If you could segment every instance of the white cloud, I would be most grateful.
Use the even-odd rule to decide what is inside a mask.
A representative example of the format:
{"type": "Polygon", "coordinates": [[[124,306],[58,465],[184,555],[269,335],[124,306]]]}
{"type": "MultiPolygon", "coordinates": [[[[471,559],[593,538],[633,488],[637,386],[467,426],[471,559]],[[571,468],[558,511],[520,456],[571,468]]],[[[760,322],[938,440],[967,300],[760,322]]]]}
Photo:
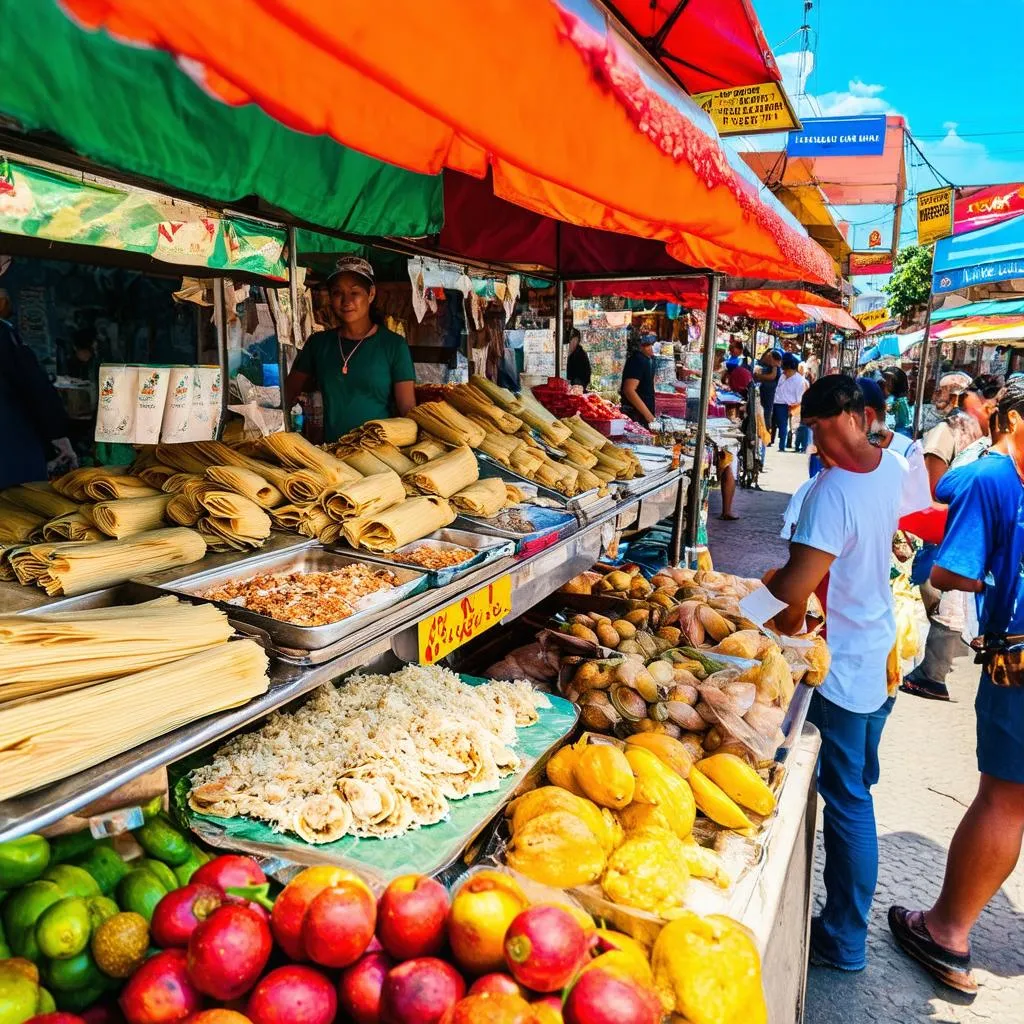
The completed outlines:
{"type": "Polygon", "coordinates": [[[867,97],[874,97],[881,93],[885,87],[880,84],[869,84],[856,79],[849,82],[849,90],[852,95],[867,97]]]}
{"type": "Polygon", "coordinates": [[[940,140],[919,140],[918,144],[929,160],[944,176],[957,185],[989,184],[1024,180],[1024,161],[1019,154],[1016,159],[1006,159],[990,153],[984,144],[958,135],[956,123],[948,122],[944,126],[946,133],[940,140]]]}

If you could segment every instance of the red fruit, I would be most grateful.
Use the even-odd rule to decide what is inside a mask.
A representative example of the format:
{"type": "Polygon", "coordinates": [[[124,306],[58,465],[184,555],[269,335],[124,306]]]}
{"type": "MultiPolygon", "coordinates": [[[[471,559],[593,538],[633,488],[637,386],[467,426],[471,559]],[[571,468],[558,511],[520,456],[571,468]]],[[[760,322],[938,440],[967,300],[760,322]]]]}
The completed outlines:
{"type": "Polygon", "coordinates": [[[465,983],[461,976],[451,965],[439,959],[427,957],[411,960],[396,967],[386,976],[382,990],[380,1017],[383,1024],[437,1024],[444,1016],[465,994],[465,983]]]}
{"type": "Polygon", "coordinates": [[[274,937],[290,960],[304,960],[309,958],[303,940],[303,924],[309,906],[320,892],[333,886],[350,883],[362,886],[369,895],[369,890],[358,876],[342,868],[323,865],[304,869],[288,884],[275,901],[271,917],[271,924],[274,937]]]}
{"type": "Polygon", "coordinates": [[[376,920],[376,906],[373,896],[362,883],[344,882],[319,892],[310,903],[302,924],[302,941],[306,953],[314,962],[326,967],[343,968],[355,963],[365,952],[374,936],[376,920]]]}
{"type": "Polygon", "coordinates": [[[246,856],[229,854],[219,856],[199,867],[190,878],[190,883],[200,883],[210,885],[225,890],[231,887],[244,887],[262,885],[267,881],[265,874],[254,859],[246,856]]]}
{"type": "Polygon", "coordinates": [[[467,994],[472,995],[488,992],[499,994],[508,994],[525,996],[525,990],[508,974],[501,972],[494,972],[482,976],[472,983],[467,994]]]}
{"type": "Polygon", "coordinates": [[[426,876],[406,875],[393,880],[382,895],[378,906],[377,936],[385,950],[399,961],[434,955],[440,952],[445,942],[449,905],[448,893],[443,885],[426,876]]]}
{"type": "Polygon", "coordinates": [[[127,983],[119,999],[119,1004],[128,1024],[169,1024],[180,1021],[201,1008],[201,996],[189,977],[185,950],[171,949],[157,954],[143,963],[127,983]]]}
{"type": "Polygon", "coordinates": [[[81,1017],[74,1014],[62,1012],[54,1012],[32,1017],[24,1024],[86,1024],[85,1020],[81,1017]]]}
{"type": "Polygon", "coordinates": [[[383,952],[369,952],[357,962],[340,973],[338,989],[340,1011],[355,1024],[379,1024],[381,993],[385,977],[394,966],[394,962],[383,952]]]}
{"type": "Polygon", "coordinates": [[[656,994],[622,977],[618,977],[598,968],[583,973],[570,991],[563,1007],[564,1024],[659,1024],[663,1015],[662,1005],[656,994]]]}
{"type": "Polygon", "coordinates": [[[194,985],[202,992],[220,1000],[232,1000],[241,997],[257,982],[269,959],[273,944],[270,929],[262,918],[247,907],[227,904],[218,908],[194,929],[188,944],[188,971],[194,985]]]}
{"type": "Polygon", "coordinates": [[[547,1006],[561,1013],[563,1004],[562,998],[560,994],[549,994],[533,1001],[532,1005],[537,1006],[547,1006]]]}
{"type": "Polygon", "coordinates": [[[227,900],[222,889],[209,885],[193,882],[164,896],[156,906],[150,926],[151,937],[155,945],[165,948],[187,947],[191,935],[195,928],[227,900]]]}
{"type": "Polygon", "coordinates": [[[558,906],[539,904],[525,910],[514,919],[506,933],[504,944],[506,962],[514,978],[527,988],[540,992],[553,992],[564,988],[576,974],[587,953],[587,939],[582,927],[573,915],[558,906]]]}
{"type": "Polygon", "coordinates": [[[333,985],[323,974],[311,968],[300,965],[289,965],[272,970],[254,988],[249,998],[246,1011],[253,1024],[332,1024],[337,1011],[337,1000],[333,985]]]}
{"type": "Polygon", "coordinates": [[[199,1014],[189,1018],[186,1024],[252,1024],[246,1016],[233,1010],[217,1008],[200,1012],[199,1014]]]}
{"type": "Polygon", "coordinates": [[[531,1005],[518,995],[506,993],[485,992],[467,996],[452,1007],[442,1019],[441,1024],[533,1024],[535,1018],[531,1005]]]}

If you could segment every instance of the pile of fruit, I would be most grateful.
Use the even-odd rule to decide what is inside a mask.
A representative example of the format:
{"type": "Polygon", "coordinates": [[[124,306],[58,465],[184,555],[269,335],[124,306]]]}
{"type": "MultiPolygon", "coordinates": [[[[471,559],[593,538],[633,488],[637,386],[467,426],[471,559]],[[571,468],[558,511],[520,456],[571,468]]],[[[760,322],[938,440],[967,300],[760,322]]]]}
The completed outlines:
{"type": "Polygon", "coordinates": [[[69,1011],[84,1010],[120,984],[145,956],[149,947],[151,918],[163,899],[203,874],[211,876],[209,858],[154,808],[143,825],[132,833],[145,856],[125,862],[109,841],[95,841],[87,831],[50,840],[34,834],[0,845],[0,959],[0,969],[5,970],[6,984],[0,984],[0,1023],[27,1018],[3,1014],[8,1000],[22,1012],[57,1008],[69,1011]],[[18,967],[11,978],[11,963],[18,967]]]}
{"type": "Polygon", "coordinates": [[[686,905],[691,879],[706,879],[723,888],[730,885],[730,870],[713,845],[727,831],[747,834],[775,808],[775,795],[764,779],[748,763],[730,754],[715,754],[694,763],[682,742],[663,734],[640,733],[622,743],[586,734],[579,741],[556,752],[546,765],[549,785],[532,791],[515,800],[508,809],[511,838],[505,854],[510,868],[546,885],[570,889],[595,885],[605,900],[668,919],[686,905]],[[710,825],[699,831],[712,842],[706,847],[693,835],[699,812],[710,825]]]}
{"type": "Polygon", "coordinates": [[[566,606],[560,631],[573,638],[562,655],[559,673],[559,692],[580,705],[583,723],[592,730],[612,733],[621,738],[640,733],[664,735],[681,741],[694,761],[712,752],[732,753],[756,767],[766,766],[782,738],[780,728],[798,680],[817,686],[828,672],[829,656],[824,640],[814,638],[801,650],[783,649],[742,615],[738,601],[760,583],[712,572],[677,569],[664,570],[648,581],[634,568],[581,574],[562,587],[558,597],[566,606]]]}

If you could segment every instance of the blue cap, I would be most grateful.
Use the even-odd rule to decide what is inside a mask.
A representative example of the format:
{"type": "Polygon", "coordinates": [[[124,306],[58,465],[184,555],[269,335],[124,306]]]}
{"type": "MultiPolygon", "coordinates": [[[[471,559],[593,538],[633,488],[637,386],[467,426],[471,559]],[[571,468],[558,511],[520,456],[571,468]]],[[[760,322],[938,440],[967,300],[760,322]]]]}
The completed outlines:
{"type": "Polygon", "coordinates": [[[795,370],[799,368],[800,361],[798,356],[793,353],[784,353],[782,357],[782,365],[783,369],[791,369],[795,370]]]}
{"type": "Polygon", "coordinates": [[[876,381],[868,377],[861,377],[856,380],[857,386],[860,390],[864,398],[865,406],[881,411],[885,411],[886,403],[884,394],[876,381]]]}
{"type": "Polygon", "coordinates": [[[730,370],[736,368],[737,368],[741,365],[741,361],[739,357],[730,357],[725,360],[725,367],[730,370]]]}

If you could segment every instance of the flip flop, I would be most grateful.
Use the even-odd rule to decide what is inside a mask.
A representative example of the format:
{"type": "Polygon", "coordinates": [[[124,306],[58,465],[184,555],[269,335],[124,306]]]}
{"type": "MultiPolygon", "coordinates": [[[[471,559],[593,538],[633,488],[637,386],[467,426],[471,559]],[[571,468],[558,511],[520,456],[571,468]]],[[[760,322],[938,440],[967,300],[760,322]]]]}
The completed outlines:
{"type": "Polygon", "coordinates": [[[732,514],[729,515],[721,514],[718,518],[723,521],[737,521],[741,518],[738,515],[732,514]]]}
{"type": "Polygon", "coordinates": [[[971,969],[970,951],[965,955],[945,948],[936,943],[928,931],[922,912],[909,910],[899,906],[891,906],[888,912],[888,924],[896,942],[905,953],[919,963],[939,982],[966,995],[976,995],[978,986],[971,969]]]}
{"type": "Polygon", "coordinates": [[[944,695],[928,689],[909,680],[906,678],[899,688],[901,692],[920,697],[925,699],[946,702],[951,702],[951,698],[948,692],[944,695]]]}

